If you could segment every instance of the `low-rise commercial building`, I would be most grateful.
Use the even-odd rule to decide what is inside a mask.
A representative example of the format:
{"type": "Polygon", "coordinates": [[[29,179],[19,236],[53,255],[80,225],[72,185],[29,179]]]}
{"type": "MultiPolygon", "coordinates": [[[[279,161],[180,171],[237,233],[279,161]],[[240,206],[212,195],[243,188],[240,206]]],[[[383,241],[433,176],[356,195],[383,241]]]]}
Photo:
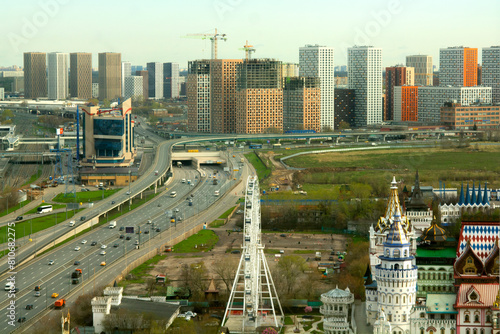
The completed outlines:
{"type": "Polygon", "coordinates": [[[500,105],[495,106],[493,105],[475,105],[463,106],[459,103],[446,103],[441,109],[441,123],[453,129],[471,130],[475,128],[479,130],[496,129],[500,127],[500,105]]]}

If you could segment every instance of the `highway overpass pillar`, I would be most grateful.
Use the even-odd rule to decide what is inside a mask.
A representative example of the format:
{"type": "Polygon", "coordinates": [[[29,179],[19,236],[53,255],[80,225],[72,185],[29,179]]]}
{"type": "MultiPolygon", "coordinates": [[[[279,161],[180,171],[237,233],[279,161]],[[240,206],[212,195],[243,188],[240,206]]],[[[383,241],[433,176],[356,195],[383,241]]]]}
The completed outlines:
{"type": "Polygon", "coordinates": [[[154,186],[155,195],[157,193],[157,189],[158,185],[157,183],[159,182],[155,182],[155,188],[154,186]]]}
{"type": "Polygon", "coordinates": [[[143,192],[141,192],[140,194],[140,198],[142,201],[143,197],[143,192]]]}
{"type": "Polygon", "coordinates": [[[356,142],[359,142],[359,137],[361,136],[356,136],[356,142]]]}
{"type": "Polygon", "coordinates": [[[309,144],[311,143],[311,139],[309,138],[307,138],[307,142],[306,140],[307,144],[309,144]]]}
{"type": "Polygon", "coordinates": [[[335,138],[336,144],[339,144],[339,138],[341,137],[337,137],[335,138]]]}
{"type": "Polygon", "coordinates": [[[385,143],[387,135],[383,135],[383,140],[385,143]]]}

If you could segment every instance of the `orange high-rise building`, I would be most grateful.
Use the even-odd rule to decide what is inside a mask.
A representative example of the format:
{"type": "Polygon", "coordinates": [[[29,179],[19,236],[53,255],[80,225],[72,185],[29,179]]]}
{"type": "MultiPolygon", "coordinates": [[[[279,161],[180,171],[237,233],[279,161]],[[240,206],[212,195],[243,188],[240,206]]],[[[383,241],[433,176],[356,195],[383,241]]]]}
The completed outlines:
{"type": "Polygon", "coordinates": [[[414,122],[418,121],[418,86],[395,86],[394,89],[394,121],[399,122],[406,122],[410,121],[414,122]]]}
{"type": "Polygon", "coordinates": [[[265,59],[249,59],[238,65],[236,109],[236,132],[253,134],[262,133],[281,133],[283,130],[283,97],[281,67],[281,62],[275,60],[265,59]]]}
{"type": "Polygon", "coordinates": [[[236,89],[237,65],[244,61],[240,59],[216,59],[211,61],[210,70],[211,102],[211,132],[216,133],[236,133],[236,89]]]}
{"type": "Polygon", "coordinates": [[[439,82],[440,87],[441,86],[472,87],[477,86],[478,48],[470,48],[461,46],[459,47],[451,47],[444,49],[440,49],[440,59],[439,82]]]}
{"type": "Polygon", "coordinates": [[[314,130],[317,132],[321,132],[320,113],[321,100],[320,85],[320,79],[317,77],[288,77],[284,79],[285,83],[283,91],[283,127],[285,131],[290,130],[314,130]]]}

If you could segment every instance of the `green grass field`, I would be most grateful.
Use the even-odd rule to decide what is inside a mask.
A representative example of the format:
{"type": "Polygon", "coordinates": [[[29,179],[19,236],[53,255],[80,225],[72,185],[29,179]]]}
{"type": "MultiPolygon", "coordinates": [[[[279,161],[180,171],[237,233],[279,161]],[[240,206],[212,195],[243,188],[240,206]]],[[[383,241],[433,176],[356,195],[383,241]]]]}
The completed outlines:
{"type": "Polygon", "coordinates": [[[233,207],[229,209],[222,214],[218,219],[226,219],[229,215],[234,209],[234,207],[233,207]]]}
{"type": "MultiPolygon", "coordinates": [[[[83,192],[80,191],[76,193],[77,197],[76,198],[76,202],[92,202],[102,200],[103,193],[102,189],[97,191],[93,191],[83,192]]],[[[56,202],[65,203],[71,203],[75,202],[75,198],[69,195],[65,197],[62,193],[54,197],[52,201],[56,202]]],[[[104,190],[104,198],[112,195],[122,189],[111,189],[109,190],[104,190]]]]}
{"type": "Polygon", "coordinates": [[[5,210],[1,212],[0,213],[0,217],[4,216],[10,213],[23,207],[31,202],[31,200],[28,200],[24,201],[15,206],[9,208],[9,211],[5,210]]]}
{"type": "Polygon", "coordinates": [[[245,154],[246,159],[252,164],[256,171],[258,176],[259,180],[263,180],[265,178],[270,175],[271,171],[269,168],[267,168],[257,156],[254,152],[249,153],[245,154]]]}
{"type": "Polygon", "coordinates": [[[487,182],[490,187],[499,187],[498,175],[500,171],[500,146],[477,146],[473,147],[465,148],[442,148],[388,149],[373,151],[362,151],[316,154],[298,156],[287,160],[287,164],[294,167],[305,168],[316,168],[304,179],[304,183],[339,184],[356,182],[365,183],[368,179],[379,178],[389,179],[395,174],[398,180],[402,179],[411,184],[417,169],[418,169],[421,183],[426,185],[439,186],[439,180],[446,182],[447,187],[458,187],[462,181],[469,182],[473,180],[487,182]]]}
{"type": "Polygon", "coordinates": [[[223,220],[216,220],[209,224],[210,229],[211,228],[217,228],[224,225],[225,223],[225,221],[223,220]]]}
{"type": "Polygon", "coordinates": [[[218,237],[213,231],[209,230],[200,230],[197,234],[193,235],[174,246],[174,253],[187,253],[207,251],[211,250],[218,241],[218,237]]]}
{"type": "MultiPolygon", "coordinates": [[[[23,237],[43,230],[51,227],[55,226],[57,220],[57,225],[66,220],[66,212],[62,212],[57,214],[53,214],[37,218],[27,220],[16,224],[15,229],[16,239],[19,239],[23,237]]],[[[7,226],[0,227],[0,243],[4,243],[6,239],[7,226]]],[[[67,212],[68,216],[67,216],[69,220],[73,215],[73,210],[67,212]]],[[[75,211],[78,212],[84,209],[82,209],[75,211]]]]}

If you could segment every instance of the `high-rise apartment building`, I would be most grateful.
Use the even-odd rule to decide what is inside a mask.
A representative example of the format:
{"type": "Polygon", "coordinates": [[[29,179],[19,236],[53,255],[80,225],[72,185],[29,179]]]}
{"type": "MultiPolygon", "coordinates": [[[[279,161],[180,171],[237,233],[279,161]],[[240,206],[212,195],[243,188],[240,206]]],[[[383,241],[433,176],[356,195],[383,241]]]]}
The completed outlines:
{"type": "Polygon", "coordinates": [[[122,95],[125,96],[125,78],[131,76],[132,74],[131,63],[127,61],[122,61],[121,66],[121,85],[122,95]]]}
{"type": "Polygon", "coordinates": [[[69,61],[67,53],[61,53],[55,52],[48,54],[48,98],[54,100],[66,99],[68,96],[68,61],[69,61]]]}
{"type": "Polygon", "coordinates": [[[188,131],[193,132],[211,132],[211,108],[210,104],[211,100],[210,79],[210,70],[211,60],[198,60],[188,62],[187,91],[188,119],[188,131]]]}
{"type": "Polygon", "coordinates": [[[432,56],[424,55],[412,55],[406,57],[406,67],[414,67],[415,76],[415,80],[414,84],[418,86],[433,86],[433,71],[432,56]]]}
{"type": "Polygon", "coordinates": [[[119,98],[122,94],[121,89],[121,53],[99,53],[98,57],[99,69],[99,100],[105,100],[103,99],[111,100],[119,98]]]}
{"type": "Polygon", "coordinates": [[[124,98],[126,99],[130,98],[134,99],[142,97],[143,99],[143,94],[144,90],[143,79],[145,79],[141,76],[128,76],[125,78],[124,93],[124,98]]]}
{"type": "Polygon", "coordinates": [[[281,68],[281,62],[269,59],[250,59],[238,64],[237,75],[236,120],[236,133],[243,133],[252,134],[263,133],[280,133],[283,129],[283,98],[281,68]]]}
{"type": "Polygon", "coordinates": [[[216,133],[236,133],[236,91],[237,69],[238,65],[244,61],[240,59],[216,59],[211,61],[210,68],[210,92],[211,126],[211,132],[216,133]]]}
{"type": "Polygon", "coordinates": [[[369,46],[355,46],[348,49],[348,88],[355,90],[356,97],[355,102],[356,107],[355,114],[355,127],[365,127],[368,125],[381,123],[383,119],[382,98],[382,49],[369,46]]]}
{"type": "Polygon", "coordinates": [[[143,94],[142,92],[143,99],[147,99],[149,94],[149,75],[147,70],[138,70],[140,71],[136,71],[135,74],[136,76],[140,76],[144,79],[142,81],[143,83],[143,94]]]}
{"type": "Polygon", "coordinates": [[[155,62],[147,63],[148,79],[148,90],[149,88],[148,97],[151,99],[163,99],[163,90],[164,86],[163,75],[163,63],[155,62]]]}
{"type": "Polygon", "coordinates": [[[491,104],[492,98],[492,87],[440,87],[418,87],[418,121],[430,124],[439,124],[441,120],[441,115],[440,110],[445,102],[453,102],[455,101],[463,106],[467,106],[478,103],[485,104],[491,104]]]}
{"type": "Polygon", "coordinates": [[[164,89],[163,97],[167,99],[175,99],[179,98],[179,93],[180,89],[179,84],[179,63],[163,63],[163,77],[164,81],[163,86],[164,84],[163,90],[164,89]]]}
{"type": "Polygon", "coordinates": [[[41,97],[47,97],[47,85],[46,62],[46,54],[41,52],[25,52],[24,55],[24,80],[25,98],[34,99],[41,97]]]}
{"type": "Polygon", "coordinates": [[[288,77],[284,79],[285,83],[283,91],[283,130],[310,130],[321,131],[320,118],[320,79],[317,77],[288,77]]]}
{"type": "Polygon", "coordinates": [[[70,53],[70,95],[72,98],[83,99],[90,99],[92,96],[92,53],[70,53]]]}
{"type": "Polygon", "coordinates": [[[5,99],[5,89],[2,87],[0,87],[0,101],[5,99]]]}
{"type": "Polygon", "coordinates": [[[328,47],[316,45],[307,45],[304,47],[299,48],[299,75],[302,77],[317,77],[320,79],[321,101],[321,126],[322,130],[334,129],[334,89],[335,85],[334,68],[334,50],[332,47],[328,47]]]}
{"type": "Polygon", "coordinates": [[[342,126],[354,127],[355,121],[354,117],[355,113],[355,90],[351,89],[343,88],[335,88],[335,130],[342,130],[342,126]]]}
{"type": "Polygon", "coordinates": [[[477,86],[477,75],[478,53],[478,48],[470,48],[461,46],[459,47],[440,48],[440,63],[439,76],[440,86],[472,87],[477,86]]]}
{"type": "Polygon", "coordinates": [[[295,63],[282,63],[282,74],[283,78],[290,77],[298,77],[299,75],[299,65],[295,63]]]}
{"type": "Polygon", "coordinates": [[[419,120],[418,115],[418,86],[413,86],[395,86],[393,92],[393,106],[394,114],[393,120],[397,122],[404,122],[411,121],[415,122],[419,120]]]}
{"type": "Polygon", "coordinates": [[[386,84],[386,107],[384,117],[384,121],[389,120],[393,120],[394,104],[394,100],[393,96],[394,92],[394,86],[401,86],[405,85],[414,86],[414,68],[410,67],[398,66],[394,66],[392,67],[387,67],[385,80],[386,84]]]}
{"type": "Polygon", "coordinates": [[[492,103],[496,104],[500,104],[500,46],[490,46],[492,47],[482,49],[482,72],[481,83],[483,86],[492,87],[492,103]]]}

